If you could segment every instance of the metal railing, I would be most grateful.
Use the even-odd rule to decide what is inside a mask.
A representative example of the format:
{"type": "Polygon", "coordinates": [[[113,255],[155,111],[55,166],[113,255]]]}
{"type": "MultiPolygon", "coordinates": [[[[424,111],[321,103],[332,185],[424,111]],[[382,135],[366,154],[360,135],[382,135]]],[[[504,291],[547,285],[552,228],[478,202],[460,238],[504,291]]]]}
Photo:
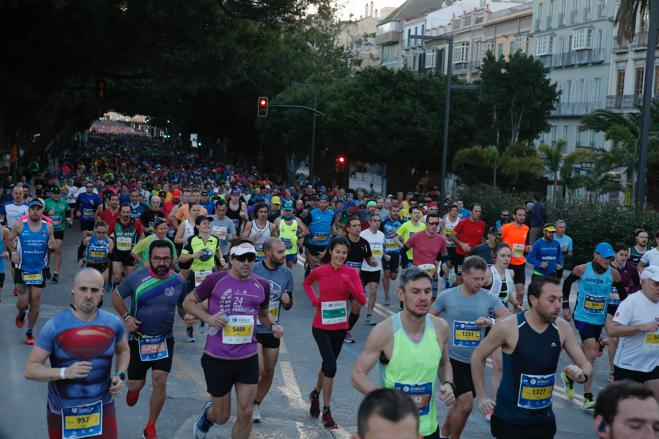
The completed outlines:
{"type": "Polygon", "coordinates": [[[606,97],[606,109],[613,110],[636,110],[641,101],[642,95],[610,95],[606,97]]]}
{"type": "Polygon", "coordinates": [[[575,102],[571,103],[557,103],[555,109],[551,111],[551,116],[557,117],[564,116],[582,116],[590,114],[593,111],[598,108],[598,102],[575,102]]]}

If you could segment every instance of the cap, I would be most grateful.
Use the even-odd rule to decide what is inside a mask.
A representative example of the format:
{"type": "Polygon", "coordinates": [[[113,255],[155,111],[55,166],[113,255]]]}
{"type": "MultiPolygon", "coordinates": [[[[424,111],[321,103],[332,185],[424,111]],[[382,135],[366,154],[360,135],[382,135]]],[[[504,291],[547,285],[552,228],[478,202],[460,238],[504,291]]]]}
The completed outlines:
{"type": "Polygon", "coordinates": [[[324,201],[329,202],[329,198],[328,196],[323,194],[324,195],[320,195],[319,198],[320,201],[324,201]]]}
{"type": "Polygon", "coordinates": [[[265,189],[271,189],[271,186],[268,184],[266,184],[265,187],[265,189]]]}
{"type": "Polygon", "coordinates": [[[277,204],[282,205],[281,200],[279,196],[273,196],[271,200],[271,204],[277,204]]]}
{"type": "Polygon", "coordinates": [[[547,223],[546,225],[545,223],[543,230],[549,232],[556,232],[556,229],[554,225],[549,223],[547,223]]]}
{"type": "Polygon", "coordinates": [[[430,208],[439,208],[438,203],[433,201],[433,202],[428,203],[427,207],[430,208]]]}
{"type": "Polygon", "coordinates": [[[157,227],[162,224],[166,224],[168,222],[162,217],[156,216],[154,220],[154,228],[157,227]]]}
{"type": "Polygon", "coordinates": [[[34,207],[36,207],[35,206],[43,209],[43,203],[38,199],[33,199],[29,204],[29,208],[34,207]]]}
{"type": "Polygon", "coordinates": [[[285,201],[283,205],[282,210],[287,211],[293,211],[293,205],[291,201],[285,201]]]}
{"type": "Polygon", "coordinates": [[[370,201],[365,205],[368,207],[376,207],[377,205],[378,204],[374,201],[370,201]]]}
{"type": "Polygon", "coordinates": [[[60,193],[61,191],[61,189],[59,185],[52,185],[49,187],[49,191],[55,193],[60,193]]]}
{"type": "Polygon", "coordinates": [[[240,195],[241,193],[240,189],[235,188],[231,190],[231,194],[234,195],[240,195]]]}
{"type": "Polygon", "coordinates": [[[351,207],[353,207],[355,206],[355,202],[351,199],[349,199],[344,202],[344,207],[346,210],[351,207]]]}
{"type": "Polygon", "coordinates": [[[204,220],[206,220],[210,222],[214,219],[212,217],[200,215],[195,219],[195,223],[197,226],[201,224],[204,220]]]}
{"type": "Polygon", "coordinates": [[[613,248],[609,243],[605,242],[601,242],[596,246],[595,251],[595,253],[599,254],[601,257],[606,258],[612,258],[616,255],[613,248]]]}
{"type": "Polygon", "coordinates": [[[239,256],[250,253],[256,254],[256,251],[253,245],[249,243],[243,243],[236,246],[233,246],[230,250],[230,255],[234,255],[239,256]]]}
{"type": "Polygon", "coordinates": [[[659,282],[659,266],[653,265],[644,268],[642,273],[640,273],[640,279],[650,279],[656,282],[659,282]]]}

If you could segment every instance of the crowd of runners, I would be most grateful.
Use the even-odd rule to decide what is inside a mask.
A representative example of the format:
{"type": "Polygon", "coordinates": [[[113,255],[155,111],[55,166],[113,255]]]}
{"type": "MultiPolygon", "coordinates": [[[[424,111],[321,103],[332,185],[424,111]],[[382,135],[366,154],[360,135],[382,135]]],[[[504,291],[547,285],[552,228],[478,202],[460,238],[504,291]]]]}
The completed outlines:
{"type": "Polygon", "coordinates": [[[481,205],[439,201],[437,193],[380,196],[338,188],[292,184],[256,172],[255,168],[224,165],[192,153],[178,153],[147,136],[92,133],[86,143],[55,172],[39,172],[6,185],[1,213],[3,239],[0,251],[10,258],[16,305],[16,328],[24,328],[23,341],[32,347],[25,370],[25,378],[48,382],[47,426],[50,438],[118,437],[115,399],[124,394],[127,406],[134,406],[143,394],[149,369],[152,382],[144,439],[157,438],[156,425],[167,396],[167,383],[175,350],[174,326],[178,316],[186,324],[186,342],[193,343],[203,334],[205,342],[201,364],[210,397],[195,420],[191,437],[204,439],[213,425],[230,421],[233,388],[237,404],[231,438],[249,438],[253,423],[263,422],[259,410],[271,387],[285,325],[280,313],[293,307],[293,291],[302,287],[315,311],[310,330],[322,360],[309,397],[309,414],[329,430],[339,427],[332,414],[333,383],[337,373],[338,358],[345,343],[356,343],[351,331],[360,319],[373,326],[352,373],[353,387],[366,396],[359,409],[357,438],[460,438],[474,407],[489,420],[495,438],[553,438],[557,432],[552,403],[554,385],[561,381],[570,400],[583,385],[583,409],[594,410],[595,433],[604,438],[659,438],[659,231],[632,230],[617,243],[590,243],[593,258],[575,262],[569,225],[559,218],[546,219],[543,202],[503,210],[495,225],[483,222],[481,205]],[[62,265],[62,241],[66,237],[78,246],[72,304],[36,329],[42,290],[58,280],[62,265]],[[608,370],[611,385],[597,395],[593,393],[594,368],[608,370]],[[376,307],[395,308],[398,312],[377,323],[376,307]],[[438,424],[437,404],[450,407],[443,425],[438,424]],[[564,350],[573,362],[557,371],[560,351],[564,350]],[[491,382],[486,386],[484,370],[488,358],[492,365],[491,382]],[[303,285],[294,285],[294,270],[304,270],[303,285]],[[378,366],[382,379],[375,383],[368,372],[378,366]]]}

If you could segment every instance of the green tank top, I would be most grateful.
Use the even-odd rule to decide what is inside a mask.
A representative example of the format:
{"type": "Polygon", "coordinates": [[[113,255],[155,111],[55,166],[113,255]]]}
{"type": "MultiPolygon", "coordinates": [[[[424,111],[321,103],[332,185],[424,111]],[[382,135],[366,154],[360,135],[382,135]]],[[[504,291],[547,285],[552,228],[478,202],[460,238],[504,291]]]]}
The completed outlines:
{"type": "Polygon", "coordinates": [[[426,315],[426,324],[423,336],[417,344],[408,336],[402,324],[399,312],[392,317],[392,326],[394,341],[392,354],[388,364],[382,366],[383,387],[402,390],[413,399],[419,411],[420,422],[419,433],[424,436],[433,434],[438,429],[435,395],[439,364],[441,359],[441,348],[437,340],[435,329],[430,316],[426,315]]]}
{"type": "Polygon", "coordinates": [[[298,250],[298,239],[297,235],[298,229],[298,225],[297,221],[293,216],[293,221],[290,225],[286,223],[285,217],[282,217],[279,224],[279,235],[280,239],[284,242],[286,248],[285,253],[286,255],[297,254],[298,250]]]}

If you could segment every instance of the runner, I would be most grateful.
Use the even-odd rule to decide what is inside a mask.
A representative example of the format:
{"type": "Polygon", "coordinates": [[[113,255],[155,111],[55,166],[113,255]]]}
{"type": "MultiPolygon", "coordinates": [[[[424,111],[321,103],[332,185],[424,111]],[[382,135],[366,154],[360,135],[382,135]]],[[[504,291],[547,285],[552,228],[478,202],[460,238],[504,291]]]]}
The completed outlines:
{"type": "Polygon", "coordinates": [[[73,288],[73,305],[57,314],[46,323],[28,357],[24,375],[29,380],[48,382],[47,423],[49,439],[61,439],[65,437],[93,437],[107,439],[118,439],[118,433],[114,397],[120,396],[129,361],[129,349],[121,320],[115,315],[96,308],[103,294],[103,280],[99,272],[92,269],[83,269],[75,276],[73,288]],[[112,373],[113,356],[115,360],[116,373],[112,373]],[[48,358],[51,367],[43,365],[48,358]]]}
{"type": "Polygon", "coordinates": [[[519,304],[523,304],[524,292],[524,288],[526,281],[526,260],[523,254],[531,251],[531,247],[526,245],[527,241],[529,228],[524,224],[526,217],[526,212],[525,208],[521,206],[517,206],[512,210],[513,222],[503,225],[501,231],[501,236],[502,242],[506,243],[512,250],[512,256],[510,266],[514,273],[514,279],[516,294],[516,299],[519,304]]]}
{"type": "Polygon", "coordinates": [[[528,289],[529,309],[498,322],[472,354],[471,369],[480,413],[484,415],[491,413],[491,433],[496,438],[536,439],[553,438],[556,432],[556,422],[552,408],[552,395],[560,352],[563,347],[576,364],[570,364],[563,369],[563,374],[578,382],[585,382],[588,375],[592,374],[592,368],[584,356],[568,323],[559,317],[561,297],[560,282],[554,277],[541,276],[533,280],[528,289]],[[484,379],[484,370],[487,357],[499,349],[503,350],[503,373],[501,385],[496,394],[496,403],[487,397],[484,379]]]}
{"type": "Polygon", "coordinates": [[[463,282],[460,286],[446,290],[438,296],[432,307],[432,315],[443,314],[448,323],[451,334],[451,343],[448,349],[456,390],[455,391],[456,402],[450,409],[440,433],[440,437],[455,439],[459,439],[462,433],[473,406],[474,386],[471,375],[470,364],[472,353],[484,337],[483,328],[493,327],[497,320],[487,316],[493,311],[497,319],[507,316],[509,312],[497,296],[482,288],[488,266],[483,259],[477,256],[468,256],[463,263],[461,273],[463,282]]]}
{"type": "Polygon", "coordinates": [[[382,263],[383,259],[390,259],[389,255],[384,254],[384,248],[385,238],[383,233],[379,229],[381,222],[380,215],[376,212],[371,215],[368,221],[369,228],[360,232],[359,236],[367,241],[371,250],[373,257],[377,264],[376,266],[371,266],[365,259],[362,263],[360,269],[360,278],[365,288],[368,299],[367,302],[367,313],[365,323],[371,325],[376,325],[372,319],[372,315],[377,297],[377,290],[382,271],[382,263]]]}
{"type": "Polygon", "coordinates": [[[5,268],[4,259],[9,258],[9,253],[7,249],[7,239],[10,233],[9,229],[4,226],[0,225],[0,304],[2,301],[2,290],[4,286],[5,276],[5,268]]]}
{"type": "Polygon", "coordinates": [[[628,379],[643,384],[654,392],[655,398],[659,399],[659,266],[649,266],[640,274],[642,289],[638,293],[632,294],[621,302],[611,324],[607,328],[611,335],[620,339],[614,360],[614,375],[616,381],[628,379]]]}
{"type": "Polygon", "coordinates": [[[470,255],[474,255],[479,256],[485,260],[488,265],[492,265],[494,262],[494,251],[497,246],[500,242],[500,233],[495,226],[488,230],[486,238],[484,243],[480,244],[470,251],[470,255]]]}
{"type": "Polygon", "coordinates": [[[128,377],[126,403],[130,408],[137,403],[141,389],[145,386],[147,373],[150,368],[152,372],[152,391],[149,406],[148,422],[143,432],[143,439],[157,439],[156,423],[166,400],[166,386],[174,355],[174,344],[173,327],[177,308],[182,319],[184,315],[182,304],[186,294],[185,280],[172,270],[173,260],[172,247],[169,242],[162,240],[154,240],[149,247],[148,266],[130,274],[118,285],[111,297],[113,307],[122,318],[129,334],[130,360],[127,371],[128,377]],[[130,297],[130,309],[123,301],[130,297]]]}
{"type": "MultiPolygon", "coordinates": [[[[109,269],[110,263],[109,256],[112,252],[114,247],[114,241],[108,235],[108,226],[103,220],[98,220],[95,225],[94,235],[83,240],[83,245],[85,248],[83,255],[79,260],[80,267],[94,268],[102,274],[104,281],[104,287],[107,286],[109,279],[109,269]]],[[[100,306],[103,302],[103,296],[100,297],[100,306]]]]}
{"type": "MultiPolygon", "coordinates": [[[[173,224],[178,224],[183,221],[190,216],[189,211],[193,205],[200,205],[200,215],[204,216],[208,216],[208,212],[205,207],[201,206],[201,190],[197,188],[189,191],[189,200],[187,203],[183,203],[177,208],[172,210],[174,217],[173,224]]],[[[170,211],[170,217],[172,214],[170,211]]]]}
{"type": "Polygon", "coordinates": [[[246,224],[242,233],[242,237],[249,239],[253,242],[257,252],[256,261],[257,263],[263,260],[264,256],[263,249],[263,242],[268,238],[272,236],[276,237],[278,230],[276,226],[268,220],[268,214],[269,210],[267,204],[263,203],[256,203],[254,207],[254,219],[246,224]]]}
{"type": "Polygon", "coordinates": [[[131,251],[131,256],[135,259],[136,267],[142,268],[149,259],[149,245],[155,240],[164,240],[170,244],[174,261],[179,260],[174,242],[167,237],[168,229],[168,225],[164,217],[156,217],[154,221],[153,233],[138,241],[131,251]]]}
{"type": "MultiPolygon", "coordinates": [[[[323,361],[315,386],[310,395],[310,415],[314,418],[320,417],[320,393],[323,393],[323,401],[322,424],[327,429],[334,429],[338,427],[331,414],[331,401],[334,379],[337,369],[337,362],[348,327],[348,301],[350,297],[362,305],[366,303],[366,297],[357,271],[343,264],[347,259],[350,246],[348,239],[342,236],[333,238],[323,258],[324,264],[312,270],[304,281],[303,286],[313,306],[316,310],[312,325],[312,333],[316,342],[323,361]],[[319,296],[313,291],[312,284],[318,283],[319,296]]],[[[359,221],[351,221],[358,225],[359,221]]]]}
{"type": "Polygon", "coordinates": [[[444,235],[447,240],[447,251],[449,258],[451,270],[445,284],[446,288],[452,286],[458,274],[457,271],[458,262],[456,258],[456,243],[451,238],[454,228],[460,223],[461,218],[458,212],[458,208],[456,204],[452,204],[449,208],[449,212],[443,217],[444,229],[444,235]]]}
{"type": "MultiPolygon", "coordinates": [[[[582,348],[587,359],[593,366],[600,350],[600,336],[606,320],[606,310],[614,285],[621,299],[626,298],[626,292],[621,282],[620,272],[610,266],[615,256],[615,252],[610,244],[602,242],[596,246],[593,261],[588,263],[575,266],[570,274],[563,283],[563,301],[562,305],[565,320],[571,321],[573,314],[569,306],[569,298],[572,284],[579,279],[579,288],[576,301],[574,315],[574,324],[580,335],[582,342],[582,348]]],[[[584,384],[583,407],[591,410],[596,404],[592,393],[592,375],[589,374],[588,379],[584,384]]],[[[564,382],[566,396],[571,400],[574,396],[574,384],[570,377],[563,374],[561,376],[564,382]]]]}
{"type": "Polygon", "coordinates": [[[568,260],[572,258],[573,254],[573,241],[571,237],[565,234],[566,228],[566,221],[558,219],[555,223],[556,232],[554,236],[554,240],[558,241],[560,245],[563,256],[563,263],[560,269],[557,268],[556,275],[561,281],[563,277],[564,268],[568,260]]]}
{"type": "MultiPolygon", "coordinates": [[[[278,325],[281,308],[289,311],[293,305],[292,296],[294,284],[292,271],[286,265],[285,245],[281,239],[271,237],[264,241],[263,248],[265,255],[264,260],[254,266],[252,273],[269,281],[270,287],[270,299],[269,308],[272,322],[278,325]]],[[[260,405],[270,389],[274,378],[274,371],[278,359],[280,343],[280,339],[276,337],[259,323],[256,329],[256,338],[259,344],[259,368],[260,374],[256,396],[252,413],[252,421],[259,424],[262,420],[259,410],[260,405]]]]}
{"type": "Polygon", "coordinates": [[[6,224],[9,229],[13,228],[14,224],[18,221],[18,219],[28,213],[28,207],[29,203],[25,202],[24,199],[23,185],[21,183],[17,183],[14,187],[12,191],[13,200],[3,203],[0,207],[0,220],[6,224]]]}
{"type": "Polygon", "coordinates": [[[289,201],[285,201],[282,210],[282,216],[276,219],[275,226],[278,231],[278,235],[285,245],[286,264],[289,269],[293,268],[297,262],[297,255],[299,251],[298,243],[302,243],[304,238],[309,234],[308,229],[301,219],[295,217],[293,213],[293,204],[289,201]]]}
{"type": "MultiPolygon", "coordinates": [[[[66,186],[66,200],[69,206],[70,213],[71,215],[71,219],[76,218],[76,204],[79,187],[75,186],[75,181],[70,177],[66,186]]],[[[69,224],[70,229],[72,224],[69,224]]]]}
{"type": "Polygon", "coordinates": [[[104,204],[99,205],[96,211],[96,216],[97,220],[103,220],[108,226],[109,230],[114,230],[115,224],[119,219],[121,215],[120,206],[120,200],[119,195],[115,194],[110,194],[106,207],[104,204]]]}
{"type": "Polygon", "coordinates": [[[115,245],[111,254],[113,283],[118,286],[122,279],[122,275],[126,277],[135,270],[135,261],[131,254],[132,249],[138,241],[144,238],[144,231],[140,221],[131,217],[131,209],[129,205],[123,205],[120,210],[120,217],[111,233],[115,245]]]}
{"type": "Polygon", "coordinates": [[[358,409],[357,416],[357,434],[353,435],[351,439],[419,439],[419,419],[418,410],[415,403],[408,395],[401,391],[392,389],[377,389],[365,396],[358,409]]]}
{"type": "MultiPolygon", "coordinates": [[[[470,213],[469,217],[460,221],[453,229],[450,236],[456,245],[456,253],[455,260],[456,264],[455,269],[457,276],[461,273],[462,262],[466,256],[468,256],[473,249],[482,243],[486,230],[486,226],[485,222],[481,220],[482,209],[479,204],[472,204],[470,208],[470,213]]],[[[459,277],[456,279],[458,284],[461,282],[459,277]]]]}
{"type": "Polygon", "coordinates": [[[503,225],[510,222],[510,213],[509,209],[503,208],[505,209],[501,209],[499,219],[495,222],[495,226],[498,231],[501,232],[501,229],[503,225]]]}
{"type": "Polygon", "coordinates": [[[58,186],[54,186],[50,197],[45,200],[45,210],[47,215],[51,218],[54,231],[54,237],[56,241],[56,245],[54,250],[55,258],[55,266],[51,281],[54,283],[58,283],[62,259],[62,242],[64,238],[65,222],[69,216],[69,204],[60,196],[62,195],[61,190],[58,186]]]}
{"type": "Polygon", "coordinates": [[[448,263],[447,244],[444,236],[437,232],[441,227],[441,221],[437,214],[432,213],[427,215],[426,220],[426,226],[423,232],[416,233],[408,239],[405,245],[406,248],[414,250],[414,254],[412,262],[413,265],[427,271],[431,275],[432,281],[432,297],[434,301],[437,296],[438,292],[438,280],[440,269],[448,275],[447,261],[448,263]],[[438,262],[442,263],[438,268],[438,262]]]}
{"type": "Polygon", "coordinates": [[[241,198],[241,190],[236,188],[231,190],[228,203],[226,216],[233,221],[237,236],[241,235],[243,223],[248,220],[246,203],[241,198]]]}
{"type": "Polygon", "coordinates": [[[208,275],[183,302],[187,312],[202,320],[211,327],[201,360],[208,392],[213,399],[206,403],[202,412],[195,422],[193,428],[196,439],[204,439],[213,423],[223,424],[228,421],[231,413],[231,389],[235,384],[238,404],[237,417],[232,432],[232,439],[245,439],[249,437],[252,427],[251,417],[253,404],[256,396],[259,375],[258,346],[255,336],[254,325],[257,317],[263,327],[271,329],[275,338],[281,338],[284,328],[271,322],[269,309],[270,289],[268,281],[250,274],[256,257],[256,250],[249,241],[239,240],[230,250],[231,269],[208,275]],[[202,303],[208,299],[208,312],[202,303]]]}
{"type": "Polygon", "coordinates": [[[385,237],[384,252],[390,258],[383,258],[382,264],[383,268],[383,289],[385,297],[385,306],[391,306],[390,289],[390,282],[397,279],[398,271],[400,266],[401,252],[401,248],[396,241],[397,232],[402,224],[399,214],[399,206],[392,205],[389,212],[390,218],[381,223],[381,229],[385,237]]]}
{"type": "Polygon", "coordinates": [[[335,213],[329,207],[329,198],[324,195],[319,198],[319,207],[310,210],[306,218],[304,218],[304,223],[308,226],[309,232],[304,241],[306,265],[305,276],[313,269],[320,265],[320,260],[323,255],[331,237],[336,234],[336,230],[334,226],[334,221],[335,213]]]}
{"type": "Polygon", "coordinates": [[[233,221],[226,216],[227,208],[226,202],[222,199],[216,201],[215,206],[215,215],[213,215],[211,223],[211,234],[219,239],[220,248],[226,263],[228,260],[229,253],[228,251],[229,243],[236,235],[236,228],[233,221]]]}
{"type": "MultiPolygon", "coordinates": [[[[411,217],[410,220],[406,221],[401,225],[396,233],[397,235],[396,240],[400,247],[403,248],[410,237],[416,233],[425,230],[426,225],[421,220],[423,213],[419,207],[414,206],[410,208],[410,213],[411,217]]],[[[411,265],[413,258],[413,249],[409,249],[401,253],[401,267],[404,269],[411,265]]]]}
{"type": "Polygon", "coordinates": [[[455,401],[452,369],[448,356],[449,329],[445,320],[429,315],[432,299],[432,278],[427,272],[417,267],[411,267],[403,272],[397,292],[400,299],[405,305],[402,311],[380,322],[369,335],[364,350],[359,356],[352,375],[353,386],[365,395],[380,387],[367,376],[379,361],[383,370],[381,386],[388,388],[399,389],[411,396],[415,402],[420,420],[419,433],[426,438],[439,438],[439,428],[437,420],[436,395],[449,407],[455,401]],[[439,389],[435,388],[438,376],[442,384],[439,389]]]}
{"type": "Polygon", "coordinates": [[[598,437],[602,439],[656,439],[659,428],[659,401],[649,388],[639,384],[627,381],[613,383],[600,392],[595,409],[594,426],[598,437]]]}
{"type": "Polygon", "coordinates": [[[648,243],[649,238],[647,230],[641,229],[636,229],[634,235],[635,241],[635,245],[630,248],[629,251],[630,255],[629,259],[632,264],[637,267],[641,259],[645,253],[649,250],[648,243]]]}
{"type": "Polygon", "coordinates": [[[82,239],[89,235],[87,232],[94,230],[94,225],[97,208],[104,203],[96,191],[92,181],[89,180],[85,182],[84,191],[78,195],[76,205],[77,211],[77,215],[80,219],[80,227],[82,234],[82,239]]]}
{"type": "Polygon", "coordinates": [[[145,233],[150,235],[154,233],[155,223],[157,218],[165,219],[165,215],[161,208],[161,199],[158,195],[153,195],[150,199],[150,204],[147,209],[145,209],[139,217],[140,221],[145,229],[145,233]]]}
{"type": "Polygon", "coordinates": [[[659,230],[655,234],[656,247],[653,248],[644,253],[640,260],[638,264],[638,269],[641,273],[646,267],[651,266],[659,266],[659,230]]]}
{"type": "Polygon", "coordinates": [[[532,277],[545,276],[554,276],[558,277],[556,273],[563,268],[563,254],[560,242],[554,239],[556,229],[554,225],[549,223],[544,225],[543,230],[543,238],[536,240],[532,246],[532,249],[527,256],[527,262],[534,267],[532,277]]]}
{"type": "Polygon", "coordinates": [[[11,262],[15,264],[14,277],[18,291],[16,327],[21,329],[24,325],[26,312],[28,316],[28,325],[24,340],[27,345],[34,345],[33,329],[39,316],[41,292],[45,286],[44,270],[48,249],[54,250],[56,244],[52,226],[43,219],[43,205],[40,200],[36,199],[30,202],[28,212],[29,218],[15,223],[10,232],[7,239],[7,244],[11,250],[11,262]]]}

